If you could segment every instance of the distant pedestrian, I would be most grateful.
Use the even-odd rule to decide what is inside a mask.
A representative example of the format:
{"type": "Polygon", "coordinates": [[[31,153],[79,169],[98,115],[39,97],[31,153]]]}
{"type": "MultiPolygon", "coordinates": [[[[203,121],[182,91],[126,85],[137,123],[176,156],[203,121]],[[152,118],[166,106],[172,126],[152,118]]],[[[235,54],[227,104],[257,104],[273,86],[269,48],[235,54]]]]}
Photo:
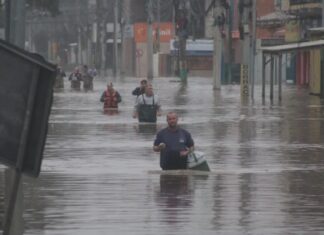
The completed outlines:
{"type": "Polygon", "coordinates": [[[135,88],[132,92],[132,95],[137,96],[144,94],[145,90],[145,88],[147,85],[147,80],[143,79],[142,81],[141,79],[140,86],[135,88]]]}
{"type": "Polygon", "coordinates": [[[91,90],[93,90],[93,77],[89,71],[88,67],[87,65],[83,65],[82,76],[83,85],[83,89],[86,91],[91,90]]]}
{"type": "Polygon", "coordinates": [[[97,71],[96,68],[92,67],[94,68],[89,68],[88,72],[94,79],[97,75],[97,71]]]}
{"type": "Polygon", "coordinates": [[[169,112],[167,115],[167,120],[168,126],[157,133],[156,138],[153,145],[153,150],[156,152],[160,152],[160,165],[163,170],[168,170],[187,169],[187,161],[188,155],[194,148],[194,142],[192,138],[190,133],[184,129],[178,126],[178,115],[174,112],[169,112]]]}
{"type": "Polygon", "coordinates": [[[79,70],[77,66],[74,71],[70,74],[69,79],[69,80],[71,83],[71,88],[74,90],[80,90],[81,87],[82,75],[79,70]]]}
{"type": "Polygon", "coordinates": [[[122,100],[122,99],[118,91],[115,90],[112,83],[110,83],[112,82],[108,83],[107,88],[102,94],[100,100],[100,101],[104,103],[103,109],[106,111],[112,109],[118,110],[118,102],[119,104],[122,100]]]}
{"type": "Polygon", "coordinates": [[[58,66],[57,69],[56,78],[54,88],[56,89],[60,89],[64,88],[64,77],[66,77],[66,75],[63,69],[61,68],[63,67],[58,66]]]}
{"type": "Polygon", "coordinates": [[[145,93],[138,96],[136,100],[136,102],[134,108],[133,118],[138,118],[139,122],[145,122],[156,123],[157,119],[158,118],[156,117],[161,115],[161,107],[159,99],[159,97],[153,93],[153,88],[151,84],[148,84],[145,88],[145,93]]]}

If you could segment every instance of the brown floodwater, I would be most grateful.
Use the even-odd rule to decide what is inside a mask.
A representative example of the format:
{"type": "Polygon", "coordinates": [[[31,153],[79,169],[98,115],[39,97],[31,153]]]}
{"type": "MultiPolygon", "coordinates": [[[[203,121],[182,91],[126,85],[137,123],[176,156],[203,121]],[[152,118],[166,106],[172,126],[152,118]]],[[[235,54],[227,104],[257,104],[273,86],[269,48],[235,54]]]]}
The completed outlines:
{"type": "MultiPolygon", "coordinates": [[[[211,78],[188,78],[188,85],[183,85],[172,78],[157,78],[153,81],[155,92],[160,98],[164,115],[159,117],[156,125],[140,124],[132,117],[134,98],[130,93],[139,83],[140,79],[127,78],[114,81],[115,88],[120,92],[123,100],[117,113],[112,115],[104,114],[99,99],[106,82],[97,80],[93,92],[72,92],[66,81],[64,90],[55,92],[41,173],[38,179],[24,177],[22,190],[18,198],[18,211],[15,218],[15,228],[18,234],[35,235],[72,235],[131,234],[148,235],[157,234],[176,235],[180,234],[205,235],[224,234],[228,235],[249,234],[324,234],[324,104],[318,97],[310,96],[307,90],[293,86],[283,86],[283,101],[270,103],[268,97],[264,104],[261,99],[261,87],[255,86],[255,102],[242,101],[240,97],[240,87],[236,85],[226,85],[219,91],[213,91],[211,78]],[[165,114],[171,110],[179,112],[179,124],[190,132],[194,138],[196,149],[204,152],[211,169],[211,173],[198,173],[188,171],[162,172],[159,167],[159,156],[151,150],[156,131],[166,126],[165,114]]],[[[0,214],[2,222],[9,182],[7,170],[0,166],[0,214]]]]}

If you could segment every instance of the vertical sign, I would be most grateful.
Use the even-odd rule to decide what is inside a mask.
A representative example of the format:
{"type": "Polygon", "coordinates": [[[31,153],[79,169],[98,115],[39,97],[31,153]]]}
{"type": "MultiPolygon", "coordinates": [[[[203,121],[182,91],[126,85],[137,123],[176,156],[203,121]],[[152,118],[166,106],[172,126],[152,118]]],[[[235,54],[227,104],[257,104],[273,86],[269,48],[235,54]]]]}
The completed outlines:
{"type": "Polygon", "coordinates": [[[241,63],[240,76],[240,80],[241,92],[241,96],[244,97],[248,97],[249,93],[249,89],[248,76],[248,65],[242,64],[241,63]]]}

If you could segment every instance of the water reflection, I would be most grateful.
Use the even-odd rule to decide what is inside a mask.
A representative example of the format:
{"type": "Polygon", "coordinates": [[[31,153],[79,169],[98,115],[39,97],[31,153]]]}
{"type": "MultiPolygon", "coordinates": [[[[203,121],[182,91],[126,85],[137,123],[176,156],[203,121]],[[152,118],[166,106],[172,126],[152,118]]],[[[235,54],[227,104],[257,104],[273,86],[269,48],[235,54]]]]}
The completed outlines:
{"type": "Polygon", "coordinates": [[[213,229],[216,231],[222,231],[223,227],[223,224],[221,220],[224,214],[224,199],[223,201],[224,188],[222,183],[224,179],[224,176],[222,175],[217,175],[214,180],[214,184],[212,189],[213,193],[213,201],[211,205],[213,210],[212,221],[213,229]]]}
{"type": "Polygon", "coordinates": [[[239,201],[240,202],[239,209],[240,216],[239,221],[239,226],[243,229],[244,233],[248,234],[251,230],[252,216],[253,211],[252,207],[253,201],[253,193],[252,191],[254,187],[253,175],[251,174],[243,174],[240,179],[240,183],[239,190],[240,190],[239,201]]]}
{"type": "MultiPolygon", "coordinates": [[[[185,84],[180,83],[179,85],[178,92],[175,93],[174,102],[175,105],[178,106],[187,105],[189,100],[187,89],[187,85],[188,86],[185,82],[185,84]]],[[[182,111],[186,111],[188,110],[184,110],[182,111]]]]}
{"type": "MultiPolygon", "coordinates": [[[[136,131],[140,134],[144,134],[142,135],[152,137],[152,135],[155,135],[157,131],[157,124],[153,123],[139,123],[139,124],[135,126],[136,131]]],[[[152,138],[151,139],[152,141],[152,138]]]]}
{"type": "MultiPolygon", "coordinates": [[[[197,216],[205,210],[206,203],[200,208],[195,208],[198,205],[195,201],[197,196],[200,200],[204,198],[203,194],[199,194],[200,189],[207,187],[209,175],[207,174],[193,174],[193,172],[187,172],[179,170],[180,171],[171,171],[160,173],[160,185],[159,189],[156,193],[156,199],[157,207],[161,214],[160,221],[164,228],[165,228],[162,233],[167,234],[181,234],[185,231],[191,230],[193,234],[199,232],[196,228],[191,227],[191,224],[195,224],[204,223],[204,221],[193,217],[197,216]]],[[[202,228],[198,226],[201,232],[202,228]]]]}
{"type": "Polygon", "coordinates": [[[240,157],[239,161],[242,168],[248,167],[254,164],[257,159],[254,158],[257,154],[257,149],[253,146],[253,142],[257,139],[257,132],[258,128],[256,126],[256,122],[251,120],[252,119],[256,116],[256,114],[253,108],[247,106],[243,106],[240,111],[240,115],[238,127],[239,132],[238,141],[240,144],[238,151],[238,154],[240,157]]]}
{"type": "Polygon", "coordinates": [[[117,109],[105,109],[103,112],[104,114],[108,116],[117,115],[119,114],[119,110],[117,109]]]}
{"type": "Polygon", "coordinates": [[[297,230],[302,229],[310,232],[315,230],[319,231],[323,231],[324,213],[324,201],[323,192],[324,188],[323,183],[324,176],[323,172],[318,172],[310,171],[308,172],[293,172],[286,175],[285,174],[286,180],[283,182],[287,182],[283,187],[287,195],[287,199],[285,203],[285,210],[287,213],[286,222],[297,230]]]}
{"type": "Polygon", "coordinates": [[[191,190],[189,183],[189,175],[173,175],[161,174],[160,179],[160,190],[157,196],[157,200],[161,209],[163,213],[163,220],[165,223],[176,224],[182,222],[183,216],[180,216],[184,213],[184,209],[189,208],[192,204],[192,194],[191,190]]]}

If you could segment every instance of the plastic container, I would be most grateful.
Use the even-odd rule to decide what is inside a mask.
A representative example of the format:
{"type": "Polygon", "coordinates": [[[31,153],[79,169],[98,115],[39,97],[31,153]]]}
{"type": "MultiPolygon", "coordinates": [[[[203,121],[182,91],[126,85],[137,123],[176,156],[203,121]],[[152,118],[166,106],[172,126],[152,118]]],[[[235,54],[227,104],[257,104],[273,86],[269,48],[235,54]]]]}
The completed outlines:
{"type": "Polygon", "coordinates": [[[209,164],[208,166],[207,160],[206,160],[203,152],[195,151],[194,151],[190,153],[189,152],[187,164],[187,168],[191,170],[209,171],[210,171],[209,164]]]}

